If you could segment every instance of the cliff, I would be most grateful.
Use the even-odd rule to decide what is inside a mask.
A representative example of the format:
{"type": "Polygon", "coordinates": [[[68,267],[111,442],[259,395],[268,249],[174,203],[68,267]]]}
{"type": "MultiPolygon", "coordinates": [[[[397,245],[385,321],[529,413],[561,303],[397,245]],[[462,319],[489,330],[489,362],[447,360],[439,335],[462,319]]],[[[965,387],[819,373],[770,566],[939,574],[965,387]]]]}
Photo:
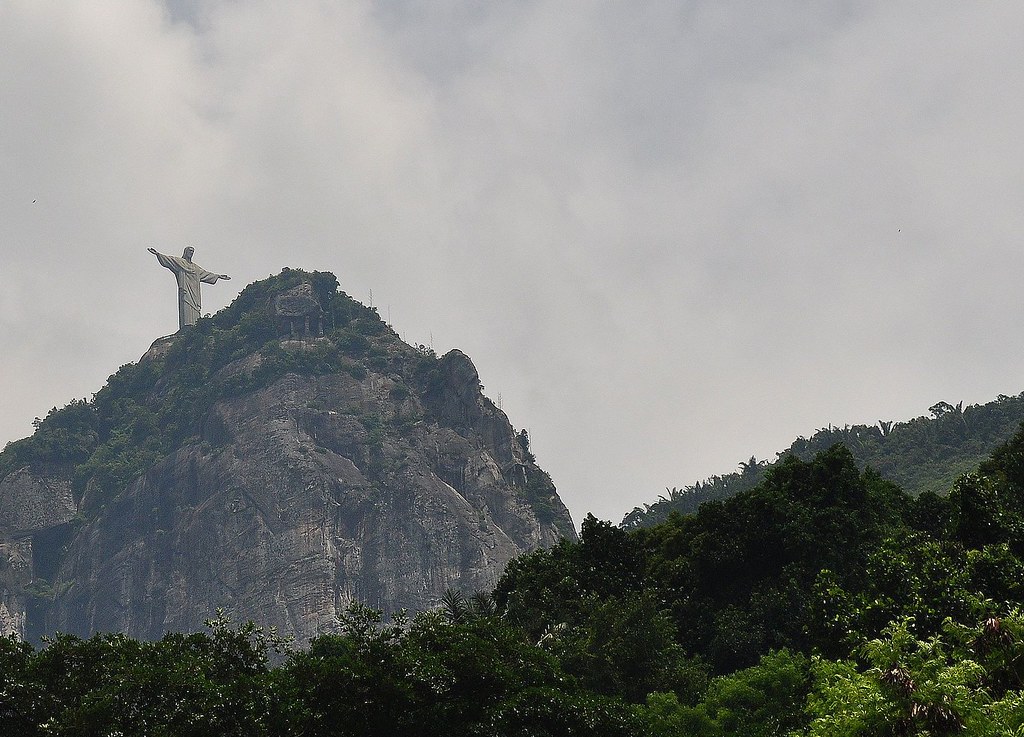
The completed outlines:
{"type": "Polygon", "coordinates": [[[303,640],[335,629],[338,612],[354,599],[387,611],[424,609],[436,604],[446,589],[489,590],[511,557],[575,534],[573,525],[548,476],[535,464],[525,433],[516,433],[506,416],[482,394],[478,373],[469,358],[457,350],[442,356],[405,344],[372,311],[339,291],[333,274],[289,271],[247,287],[231,306],[187,331],[157,342],[138,363],[122,367],[93,399],[50,412],[30,438],[10,444],[0,456],[0,630],[31,638],[50,632],[117,631],[152,639],[165,632],[197,630],[220,607],[234,619],[250,619],[303,640]]]}

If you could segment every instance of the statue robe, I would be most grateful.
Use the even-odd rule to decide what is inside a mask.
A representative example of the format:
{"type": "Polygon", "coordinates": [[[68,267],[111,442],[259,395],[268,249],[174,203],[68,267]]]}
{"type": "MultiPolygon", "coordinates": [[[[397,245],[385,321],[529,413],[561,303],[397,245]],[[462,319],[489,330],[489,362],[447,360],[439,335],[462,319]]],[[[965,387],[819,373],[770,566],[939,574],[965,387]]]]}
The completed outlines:
{"type": "Polygon", "coordinates": [[[156,256],[160,264],[174,273],[177,281],[178,289],[179,329],[189,326],[194,325],[201,314],[200,282],[215,284],[220,276],[205,270],[193,262],[181,257],[169,256],[157,252],[156,256]]]}

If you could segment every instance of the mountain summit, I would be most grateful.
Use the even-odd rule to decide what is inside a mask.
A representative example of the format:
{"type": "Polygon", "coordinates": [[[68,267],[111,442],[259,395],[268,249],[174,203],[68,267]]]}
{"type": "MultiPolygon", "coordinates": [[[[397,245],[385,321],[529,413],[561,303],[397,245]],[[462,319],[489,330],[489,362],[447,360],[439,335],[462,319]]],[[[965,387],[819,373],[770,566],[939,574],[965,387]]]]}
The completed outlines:
{"type": "Polygon", "coordinates": [[[336,629],[338,613],[354,600],[388,611],[430,608],[450,588],[468,592],[491,589],[508,561],[518,554],[576,536],[573,524],[548,475],[536,465],[525,431],[517,434],[504,413],[482,394],[478,373],[467,356],[456,349],[438,358],[429,348],[407,345],[370,309],[341,292],[332,273],[284,270],[280,275],[248,285],[228,308],[174,335],[157,341],[138,363],[123,366],[90,401],[76,401],[40,420],[32,437],[9,444],[0,455],[0,631],[31,638],[51,632],[121,631],[143,639],[198,628],[221,607],[234,619],[251,619],[302,640],[336,629]]]}

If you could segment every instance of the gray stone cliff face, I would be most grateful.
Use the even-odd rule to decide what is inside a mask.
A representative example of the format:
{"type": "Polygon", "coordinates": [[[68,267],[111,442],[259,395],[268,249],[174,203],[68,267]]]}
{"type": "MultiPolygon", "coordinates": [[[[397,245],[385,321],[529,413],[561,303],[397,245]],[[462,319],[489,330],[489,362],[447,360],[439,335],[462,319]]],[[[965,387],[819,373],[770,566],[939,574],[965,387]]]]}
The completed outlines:
{"type": "MultiPolygon", "coordinates": [[[[509,559],[575,533],[567,511],[502,412],[482,395],[476,369],[465,355],[455,350],[438,360],[430,381],[411,390],[407,378],[384,370],[304,376],[289,372],[251,393],[214,401],[203,418],[201,434],[160,459],[113,498],[98,502],[90,485],[76,502],[68,478],[37,478],[24,468],[0,480],[0,630],[26,637],[60,630],[80,634],[114,631],[155,639],[167,631],[198,631],[219,607],[235,620],[249,619],[304,640],[337,629],[337,614],[354,600],[391,612],[401,609],[419,610],[436,605],[445,590],[490,591],[509,559]],[[38,540],[46,550],[32,550],[38,540]]],[[[262,359],[252,354],[221,368],[221,375],[254,371],[262,359]]],[[[307,350],[317,339],[282,341],[288,350],[307,350]]],[[[165,351],[153,349],[142,361],[160,361],[165,351]]]]}
{"type": "Polygon", "coordinates": [[[0,636],[10,634],[23,638],[26,634],[28,613],[38,599],[50,594],[49,586],[36,574],[43,571],[48,574],[50,557],[45,554],[54,532],[61,533],[69,527],[77,511],[68,480],[59,476],[39,477],[26,468],[20,468],[0,480],[0,636]]]}

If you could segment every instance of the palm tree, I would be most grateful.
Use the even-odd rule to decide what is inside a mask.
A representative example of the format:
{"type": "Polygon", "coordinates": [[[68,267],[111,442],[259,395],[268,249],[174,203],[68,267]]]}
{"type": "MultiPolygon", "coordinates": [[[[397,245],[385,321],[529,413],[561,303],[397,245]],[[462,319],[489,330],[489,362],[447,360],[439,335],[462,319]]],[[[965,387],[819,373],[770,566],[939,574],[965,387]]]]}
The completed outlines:
{"type": "Polygon", "coordinates": [[[459,623],[465,620],[470,612],[465,598],[461,592],[451,588],[447,588],[441,598],[441,607],[442,615],[452,623],[459,623]]]}
{"type": "Polygon", "coordinates": [[[751,456],[749,461],[739,463],[739,470],[742,477],[748,477],[757,473],[762,464],[758,462],[755,456],[751,456]]]}
{"type": "Polygon", "coordinates": [[[469,602],[469,610],[473,617],[478,618],[483,618],[497,615],[497,607],[491,595],[482,591],[478,591],[471,596],[469,602]]]}

